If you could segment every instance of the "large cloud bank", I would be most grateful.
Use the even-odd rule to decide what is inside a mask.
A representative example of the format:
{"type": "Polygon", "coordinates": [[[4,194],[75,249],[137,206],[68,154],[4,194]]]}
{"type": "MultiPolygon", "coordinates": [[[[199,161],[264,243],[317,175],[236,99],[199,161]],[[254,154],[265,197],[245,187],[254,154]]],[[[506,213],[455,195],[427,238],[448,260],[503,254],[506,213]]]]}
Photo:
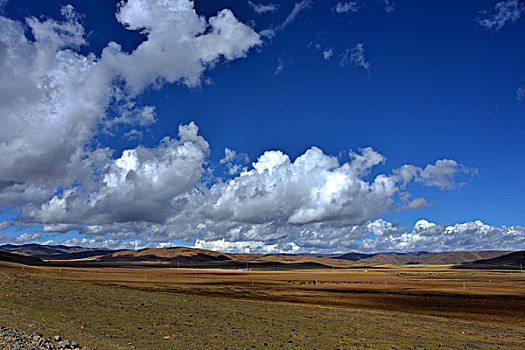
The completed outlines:
{"type": "MultiPolygon", "coordinates": [[[[135,99],[148,87],[158,88],[167,83],[178,83],[187,87],[198,86],[205,72],[218,64],[247,56],[250,50],[262,44],[261,36],[226,9],[207,19],[197,14],[191,1],[131,0],[119,3],[116,19],[129,30],[142,32],[146,39],[130,52],[125,52],[118,43],[110,41],[99,56],[81,53],[86,41],[81,19],[72,6],[62,7],[62,21],[30,17],[23,24],[0,15],[0,158],[0,207],[20,212],[15,220],[0,222],[0,231],[16,225],[19,229],[40,228],[38,233],[22,233],[11,242],[45,241],[51,233],[77,231],[80,236],[66,241],[56,238],[45,242],[126,248],[168,245],[183,239],[200,247],[231,251],[297,252],[328,252],[352,250],[437,250],[511,248],[512,244],[523,245],[523,227],[490,227],[479,222],[442,226],[421,221],[409,231],[380,219],[385,213],[427,207],[427,199],[415,196],[406,189],[414,183],[450,191],[464,184],[459,179],[472,171],[452,159],[442,159],[422,167],[408,164],[381,174],[375,169],[386,162],[386,158],[370,147],[348,153],[349,160],[344,162],[314,146],[295,159],[278,150],[267,151],[250,165],[246,155],[226,148],[225,158],[215,165],[209,163],[210,146],[194,123],[180,125],[177,137],[165,137],[154,147],[137,146],[118,153],[93,141],[101,134],[110,134],[113,127],[122,124],[139,129],[154,123],[158,117],[153,106],[139,106],[135,99]],[[217,167],[227,168],[224,177],[215,176],[217,167]],[[26,28],[32,32],[32,39],[26,35],[26,28]]],[[[281,28],[290,24],[299,12],[310,5],[310,0],[297,4],[281,28]]],[[[5,235],[0,235],[0,241],[9,241],[5,235]]]]}
{"type": "Polygon", "coordinates": [[[83,180],[107,150],[93,150],[91,143],[95,134],[116,124],[147,125],[155,121],[154,108],[150,106],[136,107],[132,98],[148,86],[176,82],[191,86],[199,84],[203,72],[222,60],[232,60],[246,56],[249,49],[261,43],[260,36],[249,27],[237,20],[230,10],[225,9],[207,20],[196,13],[191,1],[132,0],[118,4],[117,19],[130,30],[141,31],[147,38],[131,53],[124,52],[116,42],[110,42],[99,58],[92,54],[82,55],[78,49],[85,44],[84,29],[71,4],[62,8],[63,20],[27,18],[25,24],[32,32],[34,40],[26,38],[23,23],[0,16],[0,114],[2,121],[0,132],[0,152],[2,159],[0,170],[0,203],[9,205],[43,201],[60,186],[65,187],[83,180]],[[117,113],[107,113],[108,109],[116,107],[117,113]]]}

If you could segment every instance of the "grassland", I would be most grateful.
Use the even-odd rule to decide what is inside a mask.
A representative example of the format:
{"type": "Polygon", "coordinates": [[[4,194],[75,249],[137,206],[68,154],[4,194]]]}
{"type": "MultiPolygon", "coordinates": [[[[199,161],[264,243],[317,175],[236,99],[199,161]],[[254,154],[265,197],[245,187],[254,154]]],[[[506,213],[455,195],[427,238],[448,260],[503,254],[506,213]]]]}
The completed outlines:
{"type": "Polygon", "coordinates": [[[36,330],[50,335],[59,334],[102,349],[226,349],[266,348],[327,349],[413,349],[417,348],[486,349],[509,348],[522,349],[525,342],[525,274],[451,270],[443,266],[392,267],[388,265],[378,269],[295,271],[251,271],[133,268],[90,268],[24,267],[20,265],[4,263],[0,267],[0,325],[36,330]]]}

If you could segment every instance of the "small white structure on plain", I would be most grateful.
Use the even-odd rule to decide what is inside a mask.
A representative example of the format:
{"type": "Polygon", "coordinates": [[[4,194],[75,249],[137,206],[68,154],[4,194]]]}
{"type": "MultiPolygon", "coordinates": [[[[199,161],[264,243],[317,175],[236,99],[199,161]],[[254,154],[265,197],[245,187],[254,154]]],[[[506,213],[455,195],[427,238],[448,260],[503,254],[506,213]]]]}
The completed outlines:
{"type": "Polygon", "coordinates": [[[464,280],[463,285],[463,289],[465,292],[466,286],[466,284],[464,280]]]}
{"type": "Polygon", "coordinates": [[[253,287],[254,284],[254,279],[252,276],[252,280],[251,283],[253,287]]]}

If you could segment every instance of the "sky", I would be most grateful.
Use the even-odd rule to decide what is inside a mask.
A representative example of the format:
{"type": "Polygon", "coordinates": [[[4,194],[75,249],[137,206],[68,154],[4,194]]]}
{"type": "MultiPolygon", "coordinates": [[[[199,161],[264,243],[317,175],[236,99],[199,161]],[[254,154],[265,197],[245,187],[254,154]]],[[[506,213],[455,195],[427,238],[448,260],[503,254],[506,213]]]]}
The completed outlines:
{"type": "Polygon", "coordinates": [[[515,0],[418,2],[397,0],[341,1],[189,1],[185,0],[59,1],[0,0],[0,243],[43,243],[115,248],[163,247],[181,245],[231,252],[295,253],[525,249],[525,67],[525,2],[515,0]]]}

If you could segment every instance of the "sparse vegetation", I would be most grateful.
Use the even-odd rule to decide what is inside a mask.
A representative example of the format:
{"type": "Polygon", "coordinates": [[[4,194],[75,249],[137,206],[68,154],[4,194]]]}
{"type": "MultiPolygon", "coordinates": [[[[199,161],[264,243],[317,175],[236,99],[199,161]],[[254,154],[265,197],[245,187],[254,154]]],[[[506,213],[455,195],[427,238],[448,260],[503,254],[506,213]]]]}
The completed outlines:
{"type": "Polygon", "coordinates": [[[462,300],[470,306],[471,312],[455,312],[447,307],[447,299],[432,291],[448,284],[434,279],[429,283],[414,282],[416,287],[403,292],[404,280],[385,271],[370,273],[328,271],[274,272],[200,271],[185,269],[94,269],[35,267],[30,268],[2,262],[0,289],[0,325],[44,333],[48,336],[58,334],[101,349],[163,349],[196,348],[227,349],[266,348],[328,349],[371,348],[375,349],[442,348],[479,348],[484,349],[513,348],[520,349],[525,340],[525,332],[523,328],[523,286],[525,274],[501,274],[497,290],[487,291],[485,300],[473,281],[462,300]],[[483,311],[491,303],[508,310],[492,316],[492,309],[483,311]],[[416,300],[420,311],[407,307],[416,300]],[[309,281],[311,284],[291,284],[287,281],[309,281]],[[340,283],[346,280],[372,283],[340,283]],[[446,317],[430,317],[423,314],[441,315],[446,317]],[[384,278],[388,284],[390,291],[385,290],[384,278]],[[427,292],[415,293],[417,287],[427,292]],[[508,298],[498,297],[506,293],[508,298]]]}

